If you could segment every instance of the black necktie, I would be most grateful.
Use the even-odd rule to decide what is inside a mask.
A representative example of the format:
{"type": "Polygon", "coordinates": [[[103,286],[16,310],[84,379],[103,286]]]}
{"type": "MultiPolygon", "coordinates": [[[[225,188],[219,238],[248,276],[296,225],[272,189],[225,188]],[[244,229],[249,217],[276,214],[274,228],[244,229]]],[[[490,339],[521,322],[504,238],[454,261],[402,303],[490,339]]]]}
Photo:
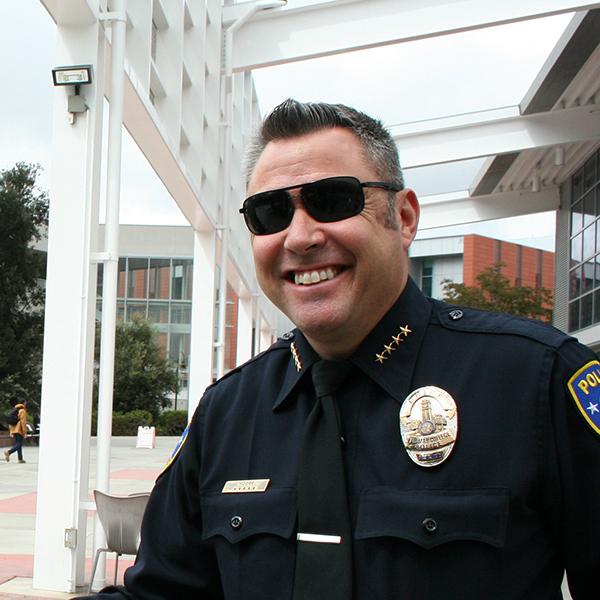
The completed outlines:
{"type": "Polygon", "coordinates": [[[317,398],[315,405],[307,418],[304,429],[300,459],[298,487],[298,534],[296,568],[294,587],[294,600],[350,600],[352,596],[352,559],[351,530],[337,408],[334,394],[350,371],[350,364],[346,362],[320,361],[313,365],[311,372],[317,398]]]}

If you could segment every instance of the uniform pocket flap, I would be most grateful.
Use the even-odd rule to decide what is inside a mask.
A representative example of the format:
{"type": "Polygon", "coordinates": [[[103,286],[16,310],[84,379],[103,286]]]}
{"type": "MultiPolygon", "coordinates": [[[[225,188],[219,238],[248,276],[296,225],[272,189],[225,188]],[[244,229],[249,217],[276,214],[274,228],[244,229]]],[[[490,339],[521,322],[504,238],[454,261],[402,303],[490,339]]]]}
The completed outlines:
{"type": "Polygon", "coordinates": [[[286,538],[290,537],[295,526],[296,516],[296,497],[295,490],[289,489],[275,489],[269,488],[266,492],[230,494],[212,493],[201,496],[201,502],[203,529],[203,540],[216,536],[222,536],[232,543],[236,543],[256,534],[270,534],[286,538]]]}
{"type": "Polygon", "coordinates": [[[502,489],[440,490],[401,490],[383,486],[362,491],[360,499],[355,537],[360,540],[376,537],[396,537],[410,541],[424,548],[431,548],[450,541],[467,540],[483,542],[496,547],[502,547],[505,540],[509,502],[508,490],[502,489]]]}

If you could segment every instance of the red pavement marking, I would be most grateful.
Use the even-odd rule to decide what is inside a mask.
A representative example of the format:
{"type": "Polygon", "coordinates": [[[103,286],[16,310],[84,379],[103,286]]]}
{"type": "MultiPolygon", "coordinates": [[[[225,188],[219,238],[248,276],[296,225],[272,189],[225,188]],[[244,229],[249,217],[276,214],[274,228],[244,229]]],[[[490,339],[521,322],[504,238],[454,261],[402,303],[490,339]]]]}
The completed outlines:
{"type": "Polygon", "coordinates": [[[111,479],[119,479],[142,480],[153,481],[157,478],[161,471],[161,469],[128,469],[124,470],[116,471],[111,473],[111,479]]]}
{"type": "Polygon", "coordinates": [[[32,514],[35,514],[37,494],[36,492],[32,492],[20,495],[0,500],[0,513],[32,514]]]}
{"type": "Polygon", "coordinates": [[[0,555],[0,583],[3,583],[14,577],[32,577],[33,573],[33,555],[18,555],[0,555]]]}
{"type": "MultiPolygon", "coordinates": [[[[0,585],[15,577],[20,577],[33,578],[33,555],[17,555],[5,554],[0,556],[0,585]]],[[[121,558],[119,561],[118,583],[122,583],[123,574],[127,567],[133,565],[133,559],[127,558],[121,558]]],[[[106,579],[107,583],[113,583],[115,562],[114,558],[108,558],[106,562],[106,579]]],[[[92,558],[86,558],[86,580],[88,581],[91,574],[92,558]]],[[[114,557],[114,553],[106,555],[109,557],[114,557]]],[[[0,594],[0,598],[5,597],[0,594]]]]}

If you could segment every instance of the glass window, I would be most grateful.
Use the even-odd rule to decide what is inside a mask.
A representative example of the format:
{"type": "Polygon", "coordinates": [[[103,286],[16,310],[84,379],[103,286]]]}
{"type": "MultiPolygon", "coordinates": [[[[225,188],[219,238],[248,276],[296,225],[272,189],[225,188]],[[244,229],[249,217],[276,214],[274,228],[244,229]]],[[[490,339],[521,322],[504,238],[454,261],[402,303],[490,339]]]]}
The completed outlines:
{"type": "Polygon", "coordinates": [[[582,196],[583,190],[583,169],[581,169],[573,175],[572,180],[572,202],[577,201],[582,196]]]}
{"type": "Polygon", "coordinates": [[[121,301],[117,303],[117,311],[116,315],[117,321],[122,322],[124,318],[124,302],[121,301]]]}
{"type": "Polygon", "coordinates": [[[171,277],[171,298],[178,300],[192,300],[192,260],[188,259],[174,259],[172,264],[171,277]]]}
{"type": "Polygon", "coordinates": [[[570,272],[570,289],[569,298],[572,299],[577,297],[581,295],[581,266],[578,266],[570,272]]]}
{"type": "Polygon", "coordinates": [[[596,290],[593,295],[594,297],[594,302],[593,300],[594,306],[594,323],[597,323],[600,319],[600,290],[596,290]]]}
{"type": "Polygon", "coordinates": [[[98,264],[97,275],[97,285],[96,294],[98,298],[102,298],[103,280],[103,275],[104,265],[102,264],[98,264]]]}
{"type": "Polygon", "coordinates": [[[577,263],[580,263],[582,260],[582,234],[577,234],[571,241],[571,259],[577,263]]]}
{"type": "Polygon", "coordinates": [[[154,323],[168,323],[169,313],[169,306],[167,302],[149,302],[148,307],[148,320],[154,323]]]}
{"type": "Polygon", "coordinates": [[[146,302],[127,302],[126,307],[126,321],[132,321],[135,317],[139,318],[146,319],[146,302]]]}
{"type": "Polygon", "coordinates": [[[591,293],[582,297],[581,301],[580,318],[580,328],[589,327],[592,323],[592,304],[593,296],[591,293]]]}
{"type": "Polygon", "coordinates": [[[183,304],[173,303],[171,306],[171,323],[184,324],[191,324],[191,305],[187,303],[183,304]]]}
{"type": "Polygon", "coordinates": [[[164,299],[167,300],[169,297],[169,283],[170,259],[150,259],[149,276],[149,283],[148,298],[164,299]]]}
{"type": "Polygon", "coordinates": [[[571,215],[571,236],[577,233],[582,229],[583,215],[583,201],[579,201],[573,205],[571,215]]]}
{"type": "Polygon", "coordinates": [[[432,296],[433,272],[433,260],[424,260],[422,264],[421,281],[421,288],[424,295],[428,296],[432,296]]]}
{"type": "Polygon", "coordinates": [[[596,219],[595,196],[594,191],[589,191],[585,196],[583,200],[583,227],[585,227],[592,223],[596,219]]]}
{"type": "Polygon", "coordinates": [[[583,265],[583,269],[582,294],[590,291],[593,289],[595,276],[595,263],[591,261],[583,265]]]}
{"type": "Polygon", "coordinates": [[[117,293],[118,297],[123,298],[125,297],[125,283],[126,271],[127,259],[123,258],[119,258],[118,267],[119,271],[118,282],[118,288],[117,293]]]}
{"type": "Polygon", "coordinates": [[[148,258],[130,258],[128,261],[127,284],[127,298],[147,298],[148,258]]]}
{"type": "Polygon", "coordinates": [[[593,224],[592,226],[586,228],[583,233],[583,260],[589,259],[591,257],[595,254],[595,234],[596,228],[593,224]]]}
{"type": "Polygon", "coordinates": [[[587,160],[584,166],[584,190],[587,190],[594,186],[597,181],[596,162],[597,157],[595,153],[587,160]]]}
{"type": "Polygon", "coordinates": [[[169,350],[169,358],[175,362],[181,364],[186,364],[190,353],[190,333],[170,333],[169,350]]]}
{"type": "Polygon", "coordinates": [[[569,331],[573,331],[580,328],[579,323],[580,325],[579,316],[579,300],[575,300],[569,304],[569,331]]]}

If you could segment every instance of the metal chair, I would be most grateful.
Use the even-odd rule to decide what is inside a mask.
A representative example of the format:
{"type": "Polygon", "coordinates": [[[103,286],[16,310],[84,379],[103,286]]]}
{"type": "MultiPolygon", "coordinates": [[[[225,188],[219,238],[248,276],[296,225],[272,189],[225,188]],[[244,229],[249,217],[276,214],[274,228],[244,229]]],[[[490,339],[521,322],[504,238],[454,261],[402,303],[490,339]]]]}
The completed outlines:
{"type": "Polygon", "coordinates": [[[114,576],[114,582],[116,586],[118,570],[118,560],[121,555],[136,555],[139,542],[142,518],[150,493],[133,494],[129,496],[115,496],[94,490],[94,495],[98,516],[106,535],[107,543],[105,548],[98,548],[96,552],[88,591],[91,592],[100,553],[105,552],[115,552],[116,558],[114,576]]]}

